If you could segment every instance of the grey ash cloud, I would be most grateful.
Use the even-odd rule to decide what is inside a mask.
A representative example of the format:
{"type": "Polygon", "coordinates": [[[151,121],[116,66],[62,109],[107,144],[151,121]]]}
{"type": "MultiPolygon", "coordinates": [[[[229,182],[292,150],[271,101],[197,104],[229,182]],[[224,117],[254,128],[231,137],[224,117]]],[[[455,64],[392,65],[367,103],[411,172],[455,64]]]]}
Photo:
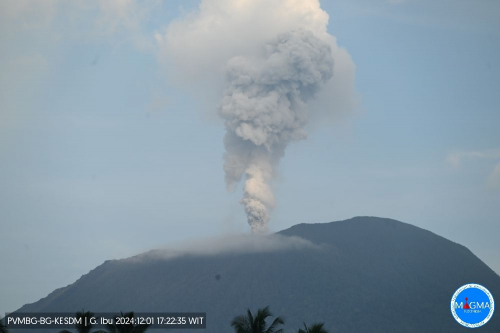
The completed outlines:
{"type": "Polygon", "coordinates": [[[228,190],[234,190],[239,182],[243,182],[243,196],[240,201],[243,206],[252,231],[259,233],[267,230],[271,213],[276,204],[272,186],[277,173],[277,168],[290,142],[306,139],[306,126],[313,113],[315,118],[351,112],[355,106],[354,72],[355,66],[346,50],[338,46],[335,37],[328,33],[327,28],[329,18],[317,0],[237,1],[203,0],[198,9],[172,22],[163,34],[157,34],[156,38],[160,51],[159,56],[173,78],[200,99],[206,95],[212,110],[216,110],[225,125],[224,152],[225,179],[228,190]]]}
{"type": "Polygon", "coordinates": [[[244,177],[244,195],[242,200],[252,231],[260,232],[266,230],[270,212],[276,204],[271,187],[271,182],[275,174],[275,169],[284,153],[286,146],[292,141],[306,139],[304,127],[308,120],[308,110],[306,104],[333,75],[333,59],[330,45],[314,36],[312,32],[301,29],[285,33],[263,47],[261,55],[249,57],[240,56],[230,59],[227,66],[227,88],[220,107],[219,114],[224,120],[226,129],[225,142],[224,168],[227,187],[231,189],[244,177]]]}

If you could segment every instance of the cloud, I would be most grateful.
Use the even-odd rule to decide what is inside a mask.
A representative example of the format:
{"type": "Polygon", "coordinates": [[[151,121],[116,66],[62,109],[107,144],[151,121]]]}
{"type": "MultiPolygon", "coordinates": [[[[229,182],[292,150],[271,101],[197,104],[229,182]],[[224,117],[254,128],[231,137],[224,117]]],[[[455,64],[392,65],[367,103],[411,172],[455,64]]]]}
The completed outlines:
{"type": "MultiPolygon", "coordinates": [[[[472,160],[476,159],[483,160],[500,160],[500,149],[490,149],[492,150],[476,151],[459,151],[453,152],[448,155],[446,159],[448,163],[452,165],[453,167],[458,168],[462,165],[465,160],[472,160]]],[[[487,183],[488,187],[495,189],[500,188],[500,163],[498,163],[490,174],[488,178],[487,183]]]]}
{"type": "Polygon", "coordinates": [[[224,85],[225,77],[220,74],[225,72],[227,62],[232,58],[243,55],[249,56],[256,55],[262,50],[261,46],[272,41],[275,37],[293,30],[306,29],[330,45],[334,61],[334,75],[317,97],[316,109],[324,114],[341,113],[349,113],[357,107],[357,96],[355,90],[355,65],[347,51],[343,48],[338,46],[336,38],[327,32],[329,16],[321,7],[318,0],[278,0],[274,1],[256,0],[251,1],[243,0],[230,1],[224,0],[203,0],[197,11],[188,13],[172,22],[163,33],[156,33],[156,39],[159,49],[158,57],[175,80],[189,83],[191,89],[198,81],[200,93],[204,93],[208,90],[220,95],[224,85]]]}
{"type": "Polygon", "coordinates": [[[18,120],[35,113],[37,104],[34,96],[44,96],[43,74],[49,76],[58,67],[53,55],[64,55],[76,45],[92,46],[101,44],[131,43],[139,50],[157,55],[158,60],[169,69],[170,79],[173,84],[180,79],[187,81],[193,95],[210,94],[224,96],[218,107],[216,102],[209,104],[212,111],[218,110],[226,125],[226,181],[231,188],[244,174],[248,181],[245,185],[245,196],[242,200],[249,217],[256,221],[267,221],[269,212],[275,205],[270,183],[276,173],[275,169],[289,142],[306,138],[306,125],[310,118],[325,119],[352,112],[357,105],[357,98],[354,87],[355,66],[348,52],[337,44],[336,38],[327,32],[329,16],[321,7],[318,0],[278,0],[270,2],[265,0],[202,0],[197,10],[183,15],[169,24],[160,34],[151,32],[163,24],[154,20],[167,15],[161,0],[115,0],[75,1],[51,0],[40,2],[7,0],[1,3],[2,33],[0,41],[8,51],[0,55],[0,68],[6,75],[0,79],[0,87],[10,87],[0,92],[0,106],[5,113],[0,116],[4,127],[23,122],[18,120]],[[246,149],[250,158],[233,152],[232,148],[245,146],[247,140],[259,148],[246,149]],[[233,139],[245,141],[242,145],[229,140],[233,139]],[[245,85],[244,78],[253,81],[245,85]],[[27,105],[20,106],[23,100],[27,105]]]}
{"type": "Polygon", "coordinates": [[[471,159],[500,159],[500,149],[493,150],[477,151],[456,151],[448,154],[447,159],[448,163],[455,167],[459,167],[464,160],[471,159]]]}
{"type": "Polygon", "coordinates": [[[203,0],[197,11],[189,13],[171,23],[163,34],[156,34],[159,51],[158,57],[166,66],[172,78],[182,80],[193,94],[199,98],[200,92],[212,91],[222,97],[218,103],[211,103],[213,111],[217,110],[226,127],[224,163],[227,189],[234,189],[239,181],[244,178],[242,203],[253,231],[265,231],[275,202],[271,184],[277,172],[277,167],[289,143],[306,138],[306,125],[310,117],[333,116],[351,111],[357,106],[354,85],[355,66],[346,50],[338,46],[336,38],[327,32],[329,16],[321,7],[318,0],[278,0],[274,1],[258,0],[203,0]],[[318,101],[309,104],[318,95],[318,101]]]}
{"type": "Polygon", "coordinates": [[[21,30],[38,29],[46,27],[50,25],[55,17],[60,0],[33,1],[27,0],[7,0],[3,1],[0,1],[0,24],[2,37],[9,34],[14,34],[21,30]]]}
{"type": "MultiPolygon", "coordinates": [[[[0,38],[4,43],[6,40],[24,43],[31,36],[37,36],[41,43],[53,40],[60,42],[77,39],[86,40],[91,39],[96,40],[104,38],[109,42],[113,42],[125,40],[133,43],[139,49],[151,48],[154,44],[154,38],[152,33],[146,30],[150,27],[146,24],[151,23],[151,18],[162,11],[158,10],[163,3],[159,0],[100,0],[92,1],[78,0],[74,1],[52,0],[35,1],[25,0],[6,0],[0,2],[0,38]]],[[[40,46],[40,42],[34,44],[40,46]]]]}
{"type": "Polygon", "coordinates": [[[220,0],[203,0],[197,11],[188,14],[172,22],[164,34],[156,36],[164,53],[160,54],[174,61],[175,66],[182,66],[182,72],[196,78],[200,75],[212,74],[217,76],[224,71],[227,60],[242,54],[254,54],[259,51],[256,46],[267,42],[273,37],[293,29],[306,28],[321,36],[326,37],[326,25],[328,21],[328,15],[320,9],[318,1],[310,0],[303,1],[289,0],[268,1],[258,0],[252,1],[238,0],[234,1],[220,0]]]}
{"type": "Polygon", "coordinates": [[[141,260],[151,258],[155,258],[170,259],[185,255],[206,256],[214,256],[226,254],[262,253],[303,249],[321,249],[321,246],[299,237],[293,236],[290,237],[277,234],[268,235],[248,234],[243,235],[233,235],[221,237],[197,240],[174,245],[163,249],[155,250],[130,258],[130,260],[141,260]]]}
{"type": "Polygon", "coordinates": [[[0,0],[0,44],[3,48],[0,57],[0,136],[5,136],[20,130],[36,112],[40,97],[49,86],[45,80],[59,68],[57,63],[67,50],[83,45],[91,46],[103,42],[107,44],[130,43],[137,49],[149,51],[154,54],[153,48],[155,44],[153,34],[146,31],[146,24],[161,4],[160,0],[100,0],[92,1],[78,0],[74,1],[54,0],[33,1],[29,0],[0,0]]]}
{"type": "Polygon", "coordinates": [[[161,6],[161,0],[138,1],[134,0],[100,0],[98,3],[99,14],[95,20],[98,30],[109,36],[115,37],[119,35],[130,40],[138,49],[143,50],[153,51],[154,45],[154,39],[153,35],[145,30],[145,26],[148,21],[161,6]]]}
{"type": "Polygon", "coordinates": [[[498,163],[493,170],[490,175],[488,179],[488,185],[493,189],[499,189],[500,187],[500,163],[498,163]]]}

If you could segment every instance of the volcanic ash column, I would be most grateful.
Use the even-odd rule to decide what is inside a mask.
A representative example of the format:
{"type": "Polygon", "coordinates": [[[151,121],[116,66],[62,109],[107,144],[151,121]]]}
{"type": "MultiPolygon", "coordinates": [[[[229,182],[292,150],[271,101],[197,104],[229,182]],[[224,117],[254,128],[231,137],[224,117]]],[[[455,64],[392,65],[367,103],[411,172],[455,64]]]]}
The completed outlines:
{"type": "Polygon", "coordinates": [[[265,232],[271,211],[275,206],[275,201],[271,186],[272,179],[275,175],[275,170],[289,142],[307,138],[304,128],[308,119],[306,104],[333,74],[333,61],[332,52],[329,44],[315,36],[311,30],[297,29],[283,34],[262,47],[259,55],[232,57],[228,62],[226,71],[227,87],[219,109],[219,114],[225,121],[226,128],[224,166],[227,188],[232,190],[244,175],[244,194],[241,202],[244,206],[250,226],[254,232],[265,232]]]}

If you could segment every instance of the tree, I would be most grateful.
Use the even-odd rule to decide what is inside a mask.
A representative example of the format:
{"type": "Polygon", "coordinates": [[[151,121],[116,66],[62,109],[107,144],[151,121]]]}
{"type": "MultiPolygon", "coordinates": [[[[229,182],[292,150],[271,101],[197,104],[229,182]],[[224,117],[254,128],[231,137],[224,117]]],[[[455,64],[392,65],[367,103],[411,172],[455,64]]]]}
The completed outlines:
{"type": "Polygon", "coordinates": [[[266,319],[272,315],[269,310],[269,307],[265,307],[264,309],[259,309],[254,317],[251,312],[249,308],[247,311],[247,315],[241,315],[234,318],[231,323],[231,326],[234,327],[236,333],[282,333],[283,329],[279,328],[280,325],[284,325],[284,321],[281,317],[276,317],[270,326],[266,330],[266,319]]]}
{"type": "MultiPolygon", "coordinates": [[[[142,324],[134,325],[132,320],[124,320],[125,324],[117,324],[115,323],[106,325],[110,333],[144,333],[148,329],[150,325],[148,324],[142,324]]],[[[122,318],[133,319],[134,317],[134,312],[130,312],[123,314],[124,313],[120,313],[122,318]]]]}
{"type": "Polygon", "coordinates": [[[304,326],[305,330],[300,329],[299,328],[298,333],[328,333],[328,331],[323,328],[324,324],[325,323],[318,323],[308,327],[304,322],[304,326]]]}
{"type": "MultiPolygon", "coordinates": [[[[91,330],[93,326],[90,322],[90,318],[94,317],[94,313],[93,313],[89,311],[85,312],[83,309],[80,313],[80,311],[76,313],[75,317],[77,318],[75,319],[82,319],[81,324],[75,324],[76,331],[79,333],[89,333],[91,330]]],[[[62,333],[71,333],[73,332],[67,330],[63,330],[59,332],[62,333]]],[[[94,333],[106,333],[106,332],[102,330],[98,330],[93,332],[94,333]]]]}
{"type": "Polygon", "coordinates": [[[2,320],[0,320],[0,333],[8,333],[8,330],[6,326],[4,325],[2,320]]]}

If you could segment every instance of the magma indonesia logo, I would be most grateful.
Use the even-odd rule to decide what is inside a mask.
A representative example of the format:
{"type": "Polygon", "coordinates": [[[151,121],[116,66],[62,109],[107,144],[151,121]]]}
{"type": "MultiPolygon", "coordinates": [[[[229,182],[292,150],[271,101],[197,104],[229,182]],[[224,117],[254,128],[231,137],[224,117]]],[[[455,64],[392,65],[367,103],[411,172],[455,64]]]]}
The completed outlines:
{"type": "Polygon", "coordinates": [[[494,300],[492,295],[486,288],[481,285],[475,284],[466,284],[458,289],[454,294],[451,300],[451,311],[453,316],[458,323],[469,328],[476,328],[485,325],[492,317],[494,310],[494,300]]]}

